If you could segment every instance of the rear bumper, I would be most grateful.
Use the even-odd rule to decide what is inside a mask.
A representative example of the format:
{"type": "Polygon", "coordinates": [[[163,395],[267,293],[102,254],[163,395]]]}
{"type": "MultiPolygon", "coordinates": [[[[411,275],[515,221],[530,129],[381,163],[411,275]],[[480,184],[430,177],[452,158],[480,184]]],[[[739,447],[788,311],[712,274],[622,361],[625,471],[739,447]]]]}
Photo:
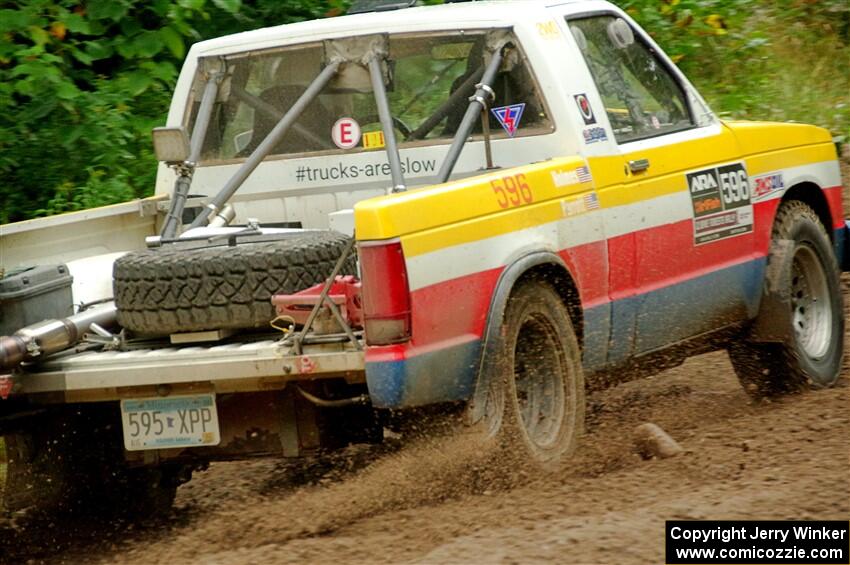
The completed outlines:
{"type": "Polygon", "coordinates": [[[218,393],[252,392],[283,389],[289,381],[343,378],[350,383],[365,383],[364,353],[347,343],[304,345],[303,355],[295,355],[278,341],[267,340],[247,343],[232,343],[209,346],[172,346],[155,349],[124,351],[103,351],[56,355],[40,364],[23,367],[12,375],[11,398],[26,395],[39,396],[42,402],[56,403],[105,401],[158,395],[158,388],[166,384],[173,393],[213,392],[218,393]]]}

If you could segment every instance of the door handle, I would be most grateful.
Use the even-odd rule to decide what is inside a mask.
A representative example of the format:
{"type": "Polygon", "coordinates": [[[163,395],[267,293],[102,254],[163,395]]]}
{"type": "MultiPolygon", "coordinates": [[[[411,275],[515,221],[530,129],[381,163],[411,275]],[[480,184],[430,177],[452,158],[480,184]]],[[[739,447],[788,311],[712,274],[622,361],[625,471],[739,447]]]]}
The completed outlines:
{"type": "Polygon", "coordinates": [[[650,164],[649,159],[639,159],[637,160],[630,160],[628,163],[629,169],[632,173],[636,173],[640,172],[645,171],[649,168],[650,164]]]}

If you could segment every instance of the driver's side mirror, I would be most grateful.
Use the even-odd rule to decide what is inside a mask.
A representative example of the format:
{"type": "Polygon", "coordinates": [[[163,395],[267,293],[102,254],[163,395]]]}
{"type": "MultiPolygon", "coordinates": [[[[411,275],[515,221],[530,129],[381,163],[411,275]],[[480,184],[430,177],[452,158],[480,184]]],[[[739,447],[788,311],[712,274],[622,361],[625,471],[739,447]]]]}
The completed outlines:
{"type": "Polygon", "coordinates": [[[181,126],[175,127],[157,127],[152,130],[153,144],[156,157],[159,161],[169,163],[180,163],[184,162],[189,158],[190,148],[189,138],[185,128],[181,126]]]}

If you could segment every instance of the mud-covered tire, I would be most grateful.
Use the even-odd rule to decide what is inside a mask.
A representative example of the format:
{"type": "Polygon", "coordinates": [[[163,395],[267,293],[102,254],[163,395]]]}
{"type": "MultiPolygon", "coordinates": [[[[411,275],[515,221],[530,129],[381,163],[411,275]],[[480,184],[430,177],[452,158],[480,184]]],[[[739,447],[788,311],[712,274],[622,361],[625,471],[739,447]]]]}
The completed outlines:
{"type": "MultiPolygon", "coordinates": [[[[334,231],[306,231],[287,238],[270,242],[240,243],[234,246],[221,245],[197,248],[164,247],[128,253],[115,262],[113,273],[114,294],[120,325],[133,332],[156,335],[229,328],[233,329],[265,327],[275,316],[270,300],[273,294],[296,292],[322,282],[328,277],[350,239],[334,231]]],[[[340,274],[357,274],[353,255],[346,263],[340,274]]]]}
{"type": "MultiPolygon", "coordinates": [[[[800,201],[789,201],[780,206],[774,223],[765,284],[765,297],[773,295],[776,305],[770,323],[785,336],[783,340],[774,342],[759,342],[745,338],[730,345],[729,354],[733,367],[745,391],[755,398],[773,397],[811,387],[818,388],[833,385],[840,375],[844,344],[844,315],[839,269],[830,240],[818,216],[812,208],[800,201]]],[[[770,315],[764,298],[759,316],[770,315]]]]}
{"type": "Polygon", "coordinates": [[[486,375],[488,390],[484,417],[475,427],[487,446],[496,450],[503,462],[509,460],[517,466],[547,471],[555,470],[577,446],[584,429],[585,411],[585,387],[580,348],[567,307],[552,286],[542,281],[526,281],[514,289],[507,305],[498,339],[498,362],[494,364],[492,374],[486,375]]]}

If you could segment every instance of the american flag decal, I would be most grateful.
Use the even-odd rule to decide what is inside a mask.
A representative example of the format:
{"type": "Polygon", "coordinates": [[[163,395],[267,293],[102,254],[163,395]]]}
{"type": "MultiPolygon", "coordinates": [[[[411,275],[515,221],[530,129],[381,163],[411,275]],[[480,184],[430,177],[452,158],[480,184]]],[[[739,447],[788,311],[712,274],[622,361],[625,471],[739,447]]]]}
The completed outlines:
{"type": "Polygon", "coordinates": [[[592,177],[589,170],[587,166],[583,166],[576,169],[576,173],[578,177],[580,183],[585,183],[592,182],[592,177]]]}
{"type": "Polygon", "coordinates": [[[583,196],[584,203],[587,210],[594,210],[600,207],[597,195],[595,192],[588,194],[583,196]]]}

